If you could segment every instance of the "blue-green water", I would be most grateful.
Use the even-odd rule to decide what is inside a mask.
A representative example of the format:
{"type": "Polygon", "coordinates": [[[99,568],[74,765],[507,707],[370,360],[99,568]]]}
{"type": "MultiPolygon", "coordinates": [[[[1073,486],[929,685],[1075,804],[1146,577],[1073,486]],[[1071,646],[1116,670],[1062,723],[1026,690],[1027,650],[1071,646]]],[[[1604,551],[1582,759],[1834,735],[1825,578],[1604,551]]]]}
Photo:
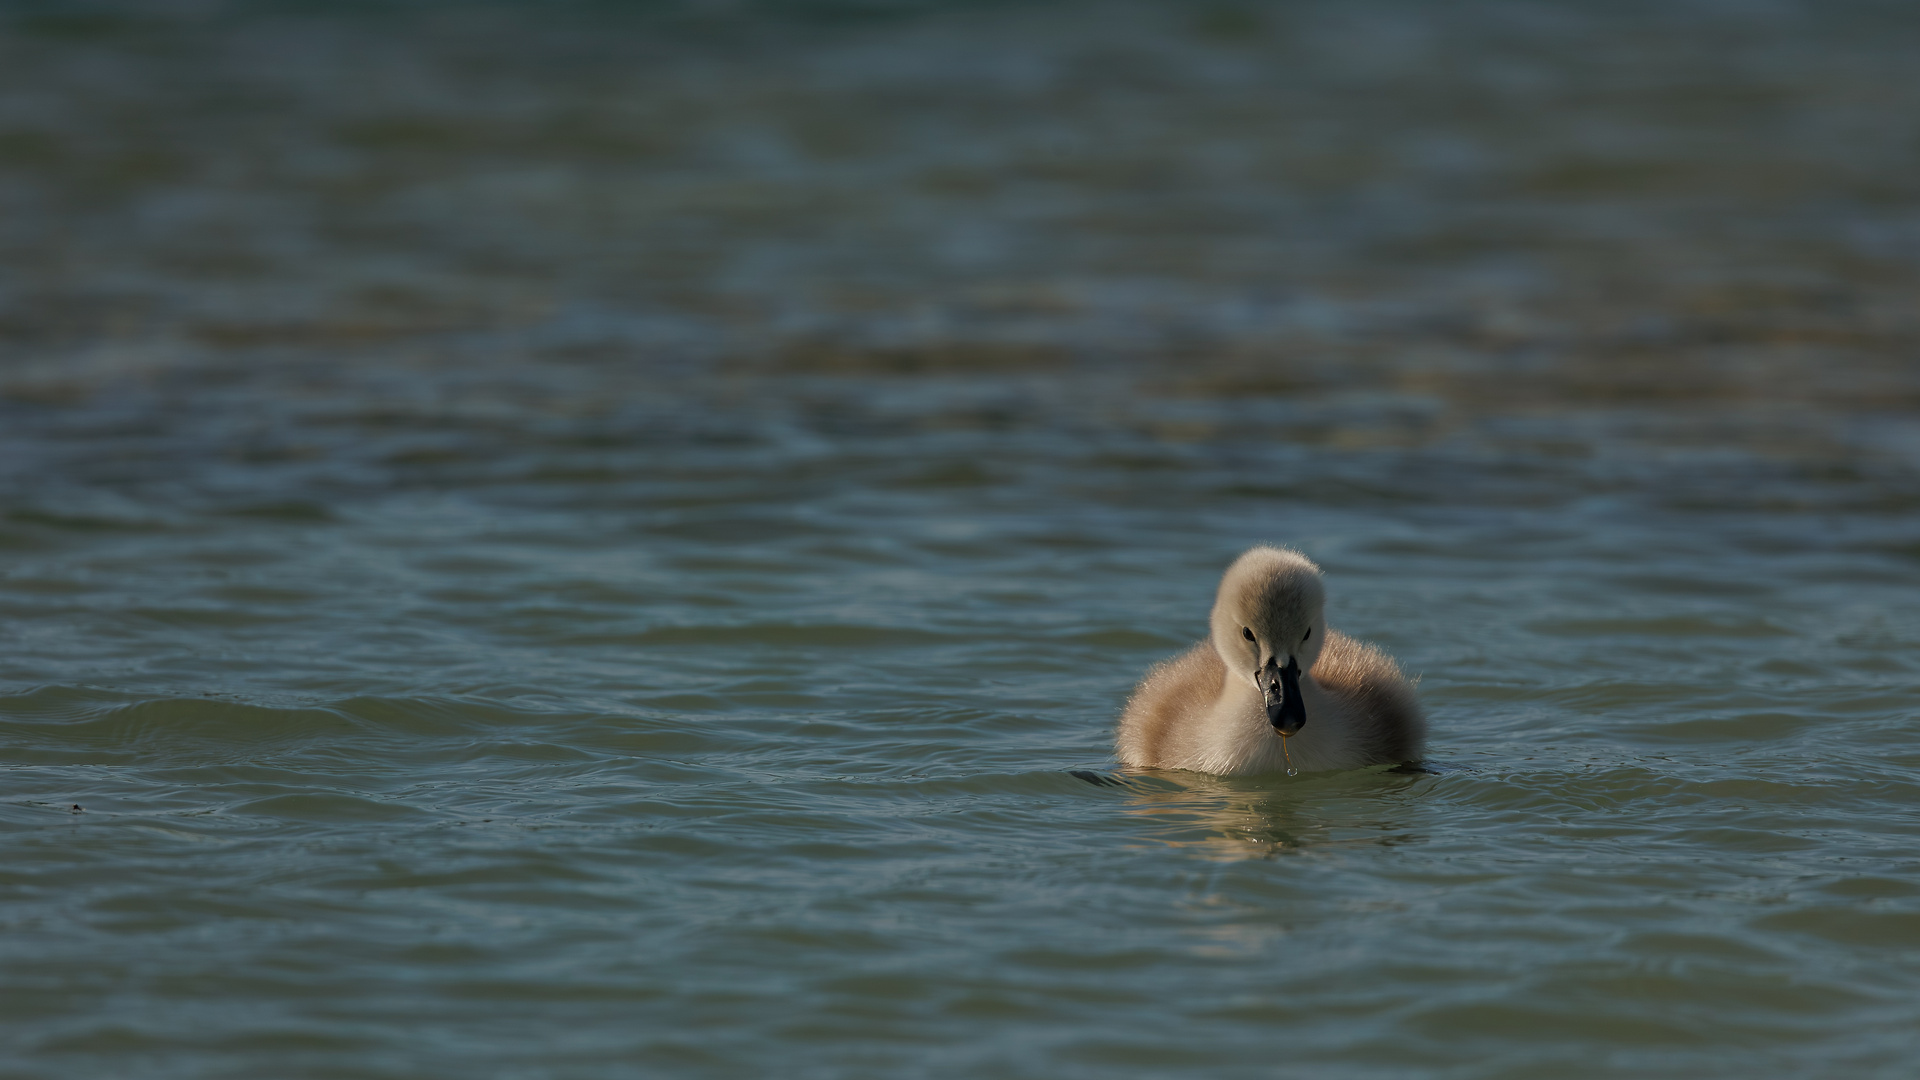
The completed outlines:
{"type": "Polygon", "coordinates": [[[1920,1048],[1920,692],[1920,158],[1915,20],[1896,6],[1294,5],[909,8],[34,7],[0,26],[0,1075],[25,1077],[1908,1076],[1920,1048]],[[1332,625],[1387,647],[1418,677],[1434,730],[1429,770],[1223,781],[1183,773],[1111,775],[1110,726],[1139,673],[1200,635],[1219,569],[1254,541],[1294,543],[1327,568],[1332,625]]]}

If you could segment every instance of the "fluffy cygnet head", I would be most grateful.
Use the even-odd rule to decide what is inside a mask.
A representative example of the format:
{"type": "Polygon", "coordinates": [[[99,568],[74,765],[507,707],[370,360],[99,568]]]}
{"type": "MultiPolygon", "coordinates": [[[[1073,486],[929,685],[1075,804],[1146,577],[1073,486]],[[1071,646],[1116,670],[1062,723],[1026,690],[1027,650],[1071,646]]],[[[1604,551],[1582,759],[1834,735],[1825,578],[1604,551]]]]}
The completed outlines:
{"type": "Polygon", "coordinates": [[[1248,680],[1264,697],[1269,721],[1282,736],[1292,736],[1306,721],[1298,680],[1300,673],[1311,669],[1325,643],[1324,592],[1318,567],[1299,552],[1260,545],[1242,554],[1223,575],[1211,617],[1211,643],[1234,677],[1248,680]]]}

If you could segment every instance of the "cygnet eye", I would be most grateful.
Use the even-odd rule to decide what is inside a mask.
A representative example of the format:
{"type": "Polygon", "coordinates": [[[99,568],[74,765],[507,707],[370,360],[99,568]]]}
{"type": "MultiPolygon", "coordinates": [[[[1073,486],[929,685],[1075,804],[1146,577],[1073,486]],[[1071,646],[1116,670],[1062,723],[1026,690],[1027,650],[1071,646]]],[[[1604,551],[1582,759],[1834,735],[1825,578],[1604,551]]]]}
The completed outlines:
{"type": "Polygon", "coordinates": [[[1242,632],[1243,636],[1248,642],[1256,642],[1255,636],[1252,631],[1248,628],[1243,627],[1242,632]]]}
{"type": "Polygon", "coordinates": [[[1303,643],[1310,638],[1312,630],[1310,626],[1306,632],[1303,636],[1302,641],[1303,643]]]}

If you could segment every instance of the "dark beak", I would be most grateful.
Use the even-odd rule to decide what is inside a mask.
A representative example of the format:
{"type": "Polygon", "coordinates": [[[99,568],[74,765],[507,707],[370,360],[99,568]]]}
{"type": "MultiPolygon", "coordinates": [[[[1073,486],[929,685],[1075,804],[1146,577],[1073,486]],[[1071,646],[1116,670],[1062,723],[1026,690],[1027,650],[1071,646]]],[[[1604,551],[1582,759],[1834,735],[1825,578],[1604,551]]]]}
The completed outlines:
{"type": "Polygon", "coordinates": [[[1263,694],[1268,720],[1282,737],[1290,737],[1304,726],[1306,717],[1298,679],[1300,674],[1297,660],[1290,656],[1287,665],[1275,673],[1270,670],[1263,686],[1263,694]]]}

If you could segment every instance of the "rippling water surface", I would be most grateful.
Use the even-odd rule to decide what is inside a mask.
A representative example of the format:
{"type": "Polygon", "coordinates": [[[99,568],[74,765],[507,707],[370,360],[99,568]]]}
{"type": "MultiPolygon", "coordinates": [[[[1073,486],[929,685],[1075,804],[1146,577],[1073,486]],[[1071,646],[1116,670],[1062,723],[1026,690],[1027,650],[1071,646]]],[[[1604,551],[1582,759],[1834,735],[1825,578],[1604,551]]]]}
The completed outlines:
{"type": "Polygon", "coordinates": [[[0,1065],[18,1077],[1157,1076],[1905,1076],[1920,1053],[1920,817],[1915,678],[1920,632],[1920,86],[1910,75],[1920,27],[1904,7],[1858,4],[707,7],[202,5],[22,6],[0,25],[0,1065]],[[1420,681],[1435,731],[1428,770],[1230,780],[1113,771],[1110,724],[1141,670],[1200,635],[1219,569],[1257,541],[1297,544],[1327,568],[1333,624],[1389,648],[1420,681]]]}

